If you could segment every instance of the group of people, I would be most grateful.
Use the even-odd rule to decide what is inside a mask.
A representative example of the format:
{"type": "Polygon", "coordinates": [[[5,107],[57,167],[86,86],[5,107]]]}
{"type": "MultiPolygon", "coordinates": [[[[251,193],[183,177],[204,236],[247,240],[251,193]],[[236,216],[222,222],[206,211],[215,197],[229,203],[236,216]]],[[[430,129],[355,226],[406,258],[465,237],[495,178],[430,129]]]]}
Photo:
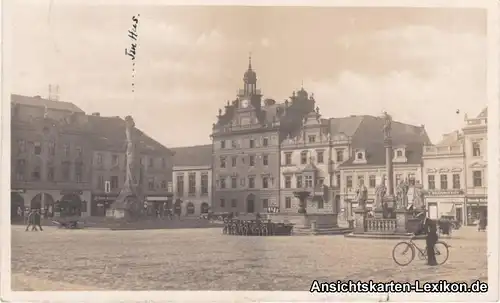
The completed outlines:
{"type": "Polygon", "coordinates": [[[37,228],[37,227],[41,230],[39,231],[43,231],[43,229],[41,225],[41,220],[42,216],[40,210],[38,209],[32,209],[29,213],[27,217],[27,225],[25,231],[28,231],[30,226],[32,227],[31,231],[38,231],[37,228]]]}

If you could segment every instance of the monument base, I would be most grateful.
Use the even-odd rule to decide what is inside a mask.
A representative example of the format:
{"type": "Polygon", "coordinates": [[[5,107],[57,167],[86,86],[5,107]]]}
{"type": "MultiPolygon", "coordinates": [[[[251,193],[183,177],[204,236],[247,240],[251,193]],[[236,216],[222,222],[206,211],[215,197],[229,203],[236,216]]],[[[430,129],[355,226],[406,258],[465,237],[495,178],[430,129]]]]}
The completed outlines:
{"type": "Polygon", "coordinates": [[[350,229],[338,227],[337,214],[307,214],[285,213],[268,213],[265,217],[275,223],[290,223],[294,225],[293,230],[293,235],[324,235],[343,234],[352,230],[350,229]]]}
{"type": "Polygon", "coordinates": [[[124,209],[107,209],[106,212],[106,217],[110,218],[119,219],[126,219],[130,218],[130,215],[128,210],[124,209]]]}

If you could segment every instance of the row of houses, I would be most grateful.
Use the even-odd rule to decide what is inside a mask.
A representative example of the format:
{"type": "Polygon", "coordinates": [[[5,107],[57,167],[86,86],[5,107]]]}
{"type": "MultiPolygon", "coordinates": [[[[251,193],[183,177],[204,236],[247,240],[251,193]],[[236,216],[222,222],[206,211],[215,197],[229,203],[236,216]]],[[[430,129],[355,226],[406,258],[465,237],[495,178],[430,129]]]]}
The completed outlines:
{"type": "MultiPolygon", "coordinates": [[[[362,182],[368,189],[368,207],[372,206],[375,196],[375,189],[386,176],[386,157],[383,133],[384,118],[364,115],[335,118],[323,118],[313,96],[302,88],[281,104],[272,99],[263,99],[261,92],[257,87],[257,78],[250,61],[243,78],[243,87],[233,101],[229,101],[219,112],[218,118],[212,129],[212,144],[174,149],[182,158],[176,158],[173,170],[173,185],[175,197],[194,205],[193,209],[206,210],[206,204],[215,212],[242,212],[246,213],[265,212],[270,207],[278,208],[280,212],[297,213],[299,202],[293,193],[300,189],[310,191],[307,212],[336,213],[343,219],[352,215],[352,208],[356,206],[356,189],[362,182]]],[[[431,217],[451,216],[466,223],[471,222],[487,209],[487,111],[483,110],[476,118],[466,118],[463,130],[445,136],[442,142],[432,146],[423,125],[417,126],[393,121],[391,133],[394,174],[394,185],[406,179],[410,185],[410,194],[414,185],[421,184],[427,192],[426,199],[427,208],[431,217]]]]}

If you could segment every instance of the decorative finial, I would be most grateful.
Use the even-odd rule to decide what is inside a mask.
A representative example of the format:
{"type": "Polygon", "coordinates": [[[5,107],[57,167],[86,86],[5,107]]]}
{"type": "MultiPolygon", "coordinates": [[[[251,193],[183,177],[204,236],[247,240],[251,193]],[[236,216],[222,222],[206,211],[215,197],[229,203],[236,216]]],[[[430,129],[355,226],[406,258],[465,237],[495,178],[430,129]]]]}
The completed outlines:
{"type": "Polygon", "coordinates": [[[220,117],[222,114],[222,109],[219,108],[218,112],[220,117]]]}
{"type": "Polygon", "coordinates": [[[252,63],[251,65],[252,61],[251,63],[252,58],[252,54],[253,53],[249,52],[249,67],[248,67],[250,71],[252,68],[252,63]]]}
{"type": "Polygon", "coordinates": [[[230,103],[228,99],[227,102],[227,106],[230,106],[230,103]]]}
{"type": "Polygon", "coordinates": [[[296,95],[295,91],[294,90],[292,96],[295,97],[296,95]]]}
{"type": "Polygon", "coordinates": [[[301,80],[301,89],[303,90],[304,89],[303,86],[303,80],[301,80]]]}
{"type": "Polygon", "coordinates": [[[319,114],[319,106],[317,106],[316,109],[316,113],[319,114]]]}

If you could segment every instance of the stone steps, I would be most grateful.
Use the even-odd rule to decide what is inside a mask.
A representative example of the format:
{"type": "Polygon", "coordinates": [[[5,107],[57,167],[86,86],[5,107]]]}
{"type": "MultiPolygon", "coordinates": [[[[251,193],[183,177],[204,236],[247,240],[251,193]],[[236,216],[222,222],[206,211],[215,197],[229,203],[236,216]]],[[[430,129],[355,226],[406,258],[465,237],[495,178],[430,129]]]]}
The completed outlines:
{"type": "MultiPolygon", "coordinates": [[[[409,239],[414,235],[411,233],[379,233],[375,232],[355,233],[351,233],[353,232],[344,234],[345,237],[350,238],[360,238],[371,239],[400,240],[405,240],[409,239]]],[[[426,235],[419,235],[414,239],[425,239],[426,235]]]]}
{"type": "Polygon", "coordinates": [[[352,231],[352,229],[346,228],[321,228],[314,231],[309,228],[296,228],[294,227],[293,231],[293,235],[343,235],[352,231]]]}

